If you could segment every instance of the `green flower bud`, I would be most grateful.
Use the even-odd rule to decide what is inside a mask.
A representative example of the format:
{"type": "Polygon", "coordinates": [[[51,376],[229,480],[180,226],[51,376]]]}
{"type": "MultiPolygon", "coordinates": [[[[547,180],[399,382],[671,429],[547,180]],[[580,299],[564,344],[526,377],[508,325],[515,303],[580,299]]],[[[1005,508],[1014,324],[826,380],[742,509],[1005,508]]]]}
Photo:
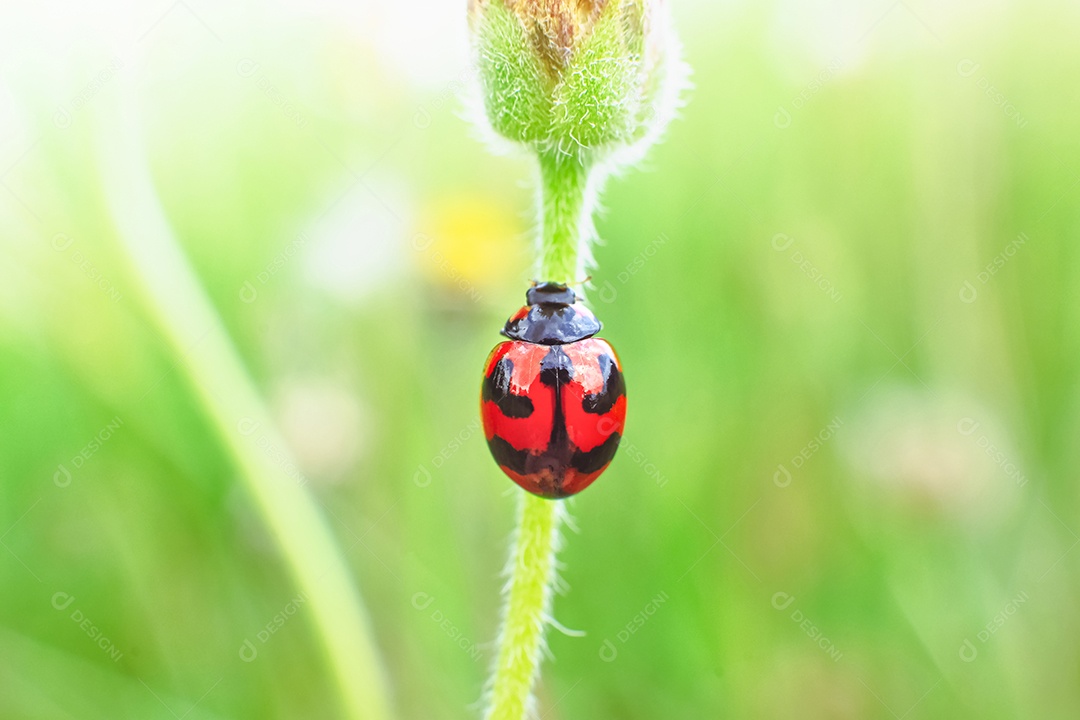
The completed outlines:
{"type": "Polygon", "coordinates": [[[490,126],[499,135],[531,147],[539,154],[577,155],[583,161],[617,158],[631,160],[649,147],[673,116],[686,76],[678,42],[670,28],[666,0],[470,0],[470,21],[482,103],[490,126]]]}

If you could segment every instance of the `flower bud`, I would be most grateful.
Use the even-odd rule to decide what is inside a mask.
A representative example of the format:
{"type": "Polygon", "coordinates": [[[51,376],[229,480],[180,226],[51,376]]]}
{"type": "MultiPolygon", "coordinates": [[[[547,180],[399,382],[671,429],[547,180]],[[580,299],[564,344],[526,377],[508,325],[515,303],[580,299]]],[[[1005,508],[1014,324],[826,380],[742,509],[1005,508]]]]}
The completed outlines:
{"type": "Polygon", "coordinates": [[[622,151],[647,149],[673,116],[686,74],[678,43],[670,27],[666,0],[471,0],[469,14],[482,103],[491,129],[505,138],[528,145],[540,153],[575,153],[604,159],[622,151]]]}

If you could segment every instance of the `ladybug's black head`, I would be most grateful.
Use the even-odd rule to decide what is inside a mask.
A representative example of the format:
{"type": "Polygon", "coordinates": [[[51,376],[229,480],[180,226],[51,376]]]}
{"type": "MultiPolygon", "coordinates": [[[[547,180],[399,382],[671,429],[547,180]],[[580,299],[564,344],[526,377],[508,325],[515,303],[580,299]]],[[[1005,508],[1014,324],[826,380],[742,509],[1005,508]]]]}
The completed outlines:
{"type": "Polygon", "coordinates": [[[573,305],[576,301],[576,293],[566,285],[552,282],[543,282],[536,285],[528,290],[526,294],[528,305],[549,304],[573,305]]]}
{"type": "Polygon", "coordinates": [[[564,284],[544,281],[527,290],[527,305],[510,318],[501,333],[511,339],[543,345],[558,345],[572,343],[592,336],[599,332],[602,325],[588,309],[578,304],[575,292],[564,284]]]}

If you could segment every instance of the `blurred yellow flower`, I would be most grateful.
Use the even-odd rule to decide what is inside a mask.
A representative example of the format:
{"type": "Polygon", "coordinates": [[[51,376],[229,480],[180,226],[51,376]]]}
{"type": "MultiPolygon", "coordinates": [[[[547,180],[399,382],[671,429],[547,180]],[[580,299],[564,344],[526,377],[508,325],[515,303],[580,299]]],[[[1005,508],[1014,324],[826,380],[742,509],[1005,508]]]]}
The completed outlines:
{"type": "Polygon", "coordinates": [[[472,302],[479,302],[490,289],[502,284],[508,276],[507,268],[527,267],[528,258],[524,227],[505,207],[504,202],[477,194],[453,194],[439,197],[422,211],[419,230],[410,240],[415,262],[426,279],[433,284],[461,293],[472,302]]]}

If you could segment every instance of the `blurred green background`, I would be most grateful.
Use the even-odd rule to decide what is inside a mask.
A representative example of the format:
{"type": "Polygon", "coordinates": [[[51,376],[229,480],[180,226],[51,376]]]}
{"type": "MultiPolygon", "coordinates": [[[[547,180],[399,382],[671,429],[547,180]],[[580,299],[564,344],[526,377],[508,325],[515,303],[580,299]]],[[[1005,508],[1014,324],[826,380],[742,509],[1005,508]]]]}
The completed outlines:
{"type": "MultiPolygon", "coordinates": [[[[397,718],[473,718],[495,647],[502,579],[518,492],[489,459],[476,412],[481,364],[530,279],[531,169],[526,159],[491,156],[463,116],[469,76],[463,2],[222,4],[38,3],[0,14],[0,604],[0,718],[364,718],[348,711],[309,601],[311,590],[340,598],[328,620],[349,647],[367,618],[397,718]],[[143,155],[150,170],[137,192],[115,178],[143,155]],[[322,582],[324,576],[354,582],[367,610],[322,582]],[[328,570],[303,587],[294,569],[326,561],[328,570]],[[259,498],[276,497],[283,522],[269,523],[259,498]],[[155,223],[154,192],[172,233],[155,223]]],[[[681,118],[643,168],[610,183],[590,298],[624,364],[632,402],[623,449],[600,482],[572,502],[555,617],[584,638],[552,632],[539,695],[542,718],[1075,718],[1080,716],[1080,494],[1080,203],[1080,8],[1056,2],[681,2],[672,3],[696,84],[681,118]]],[[[374,676],[357,665],[358,687],[374,676]]]]}

